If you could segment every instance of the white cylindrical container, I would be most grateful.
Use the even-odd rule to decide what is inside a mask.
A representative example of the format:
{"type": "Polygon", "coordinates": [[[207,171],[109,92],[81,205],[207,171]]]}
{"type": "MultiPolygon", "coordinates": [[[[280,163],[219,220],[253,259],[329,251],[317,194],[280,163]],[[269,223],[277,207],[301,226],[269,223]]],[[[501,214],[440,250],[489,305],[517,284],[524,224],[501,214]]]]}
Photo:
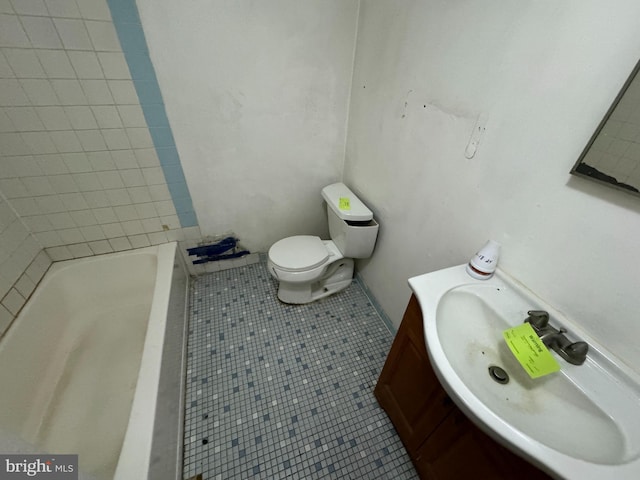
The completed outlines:
{"type": "Polygon", "coordinates": [[[491,278],[496,270],[500,251],[500,244],[490,239],[470,260],[466,268],[467,273],[472,277],[476,279],[485,280],[491,278]]]}

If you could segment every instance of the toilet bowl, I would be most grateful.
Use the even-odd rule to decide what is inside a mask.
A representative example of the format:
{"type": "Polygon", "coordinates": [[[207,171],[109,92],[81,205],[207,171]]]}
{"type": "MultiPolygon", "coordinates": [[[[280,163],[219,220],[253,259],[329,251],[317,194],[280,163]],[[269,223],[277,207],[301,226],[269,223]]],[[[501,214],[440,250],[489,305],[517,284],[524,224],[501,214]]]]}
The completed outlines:
{"type": "Polygon", "coordinates": [[[352,281],[354,270],[354,258],[366,258],[372,254],[379,225],[373,220],[373,214],[343,183],[326,186],[322,191],[323,198],[327,201],[327,210],[331,240],[322,240],[319,236],[301,235],[284,238],[271,246],[268,256],[268,271],[278,282],[278,298],[285,303],[296,304],[306,304],[333,294],[347,287],[352,281]]]}

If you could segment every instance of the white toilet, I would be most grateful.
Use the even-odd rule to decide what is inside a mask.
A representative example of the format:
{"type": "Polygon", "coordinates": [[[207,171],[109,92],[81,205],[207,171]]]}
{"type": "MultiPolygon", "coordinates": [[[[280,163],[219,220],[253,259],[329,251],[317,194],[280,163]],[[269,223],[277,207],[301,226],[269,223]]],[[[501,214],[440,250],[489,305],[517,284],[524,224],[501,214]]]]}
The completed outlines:
{"type": "Polygon", "coordinates": [[[306,304],[335,293],[347,287],[351,282],[354,270],[354,258],[369,258],[373,251],[378,231],[378,225],[373,218],[372,212],[342,183],[336,183],[322,188],[322,195],[327,204],[327,213],[331,240],[322,240],[316,236],[303,235],[288,237],[273,244],[268,253],[268,270],[279,283],[278,298],[283,302],[291,304],[306,304]]]}

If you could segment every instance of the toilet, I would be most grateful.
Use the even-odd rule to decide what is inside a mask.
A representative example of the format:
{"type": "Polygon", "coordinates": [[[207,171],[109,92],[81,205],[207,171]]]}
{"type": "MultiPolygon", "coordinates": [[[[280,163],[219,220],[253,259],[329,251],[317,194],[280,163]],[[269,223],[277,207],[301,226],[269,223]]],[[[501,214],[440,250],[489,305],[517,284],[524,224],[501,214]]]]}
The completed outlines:
{"type": "Polygon", "coordinates": [[[322,188],[322,196],[326,202],[329,228],[331,240],[323,240],[316,236],[300,235],[285,238],[272,245],[268,254],[268,271],[279,282],[278,297],[282,302],[292,304],[306,304],[331,295],[349,286],[353,277],[355,258],[367,258],[371,256],[375,245],[379,226],[373,218],[372,212],[342,183],[335,183],[322,188]]]}

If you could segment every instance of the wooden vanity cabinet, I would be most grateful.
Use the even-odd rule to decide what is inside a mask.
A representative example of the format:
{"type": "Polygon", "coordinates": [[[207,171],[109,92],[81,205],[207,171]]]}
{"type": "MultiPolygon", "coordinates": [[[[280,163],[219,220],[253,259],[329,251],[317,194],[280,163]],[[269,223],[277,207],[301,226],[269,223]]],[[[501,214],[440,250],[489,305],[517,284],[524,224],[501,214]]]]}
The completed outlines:
{"type": "Polygon", "coordinates": [[[422,314],[416,296],[412,296],[374,391],[376,398],[393,423],[421,478],[432,480],[471,478],[521,480],[550,479],[546,474],[500,445],[480,430],[457,408],[440,384],[431,366],[424,342],[422,314]]]}

